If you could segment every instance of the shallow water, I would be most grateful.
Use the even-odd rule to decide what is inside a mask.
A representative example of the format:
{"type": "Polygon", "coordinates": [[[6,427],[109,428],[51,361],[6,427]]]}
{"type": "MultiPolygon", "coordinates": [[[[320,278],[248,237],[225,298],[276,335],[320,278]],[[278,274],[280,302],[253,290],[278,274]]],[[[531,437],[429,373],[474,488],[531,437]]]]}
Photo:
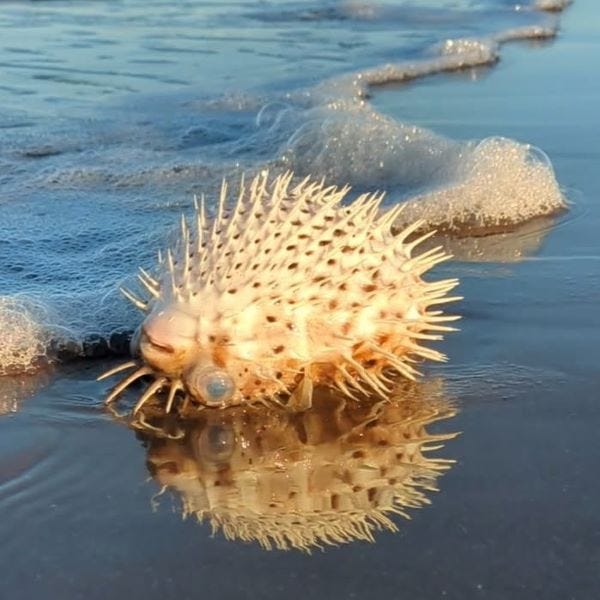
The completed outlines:
{"type": "MultiPolygon", "coordinates": [[[[358,541],[311,554],[262,550],[257,543],[232,542],[192,519],[182,520],[177,493],[152,502],[160,487],[146,467],[151,444],[103,411],[101,401],[111,384],[93,380],[108,365],[92,360],[42,371],[35,375],[0,379],[0,540],[0,598],[93,598],[143,596],[147,598],[243,597],[338,598],[404,597],[425,598],[595,598],[600,581],[600,538],[597,429],[600,416],[598,366],[600,275],[597,151],[599,85],[590,67],[600,57],[592,0],[580,0],[561,17],[561,37],[538,47],[522,43],[503,46],[501,63],[490,69],[435,76],[409,85],[370,90],[377,123],[408,123],[454,140],[504,136],[539,146],[551,157],[559,182],[575,205],[568,215],[510,235],[461,240],[464,255],[438,272],[461,277],[463,330],[443,343],[451,363],[428,371],[428,380],[442,379],[445,398],[458,402],[458,415],[430,427],[437,433],[463,432],[433,455],[458,462],[438,480],[439,493],[426,493],[432,504],[409,512],[412,520],[394,517],[400,533],[376,532],[376,544],[358,541]]],[[[2,135],[3,193],[0,201],[7,252],[0,256],[2,283],[8,296],[27,289],[46,310],[60,306],[78,341],[85,332],[127,327],[134,317],[112,293],[119,281],[150,258],[192,193],[237,168],[269,164],[273,157],[262,144],[283,138],[308,121],[319,123],[315,111],[273,138],[247,135],[266,99],[353,70],[388,61],[394,48],[403,61],[445,37],[488,33],[522,24],[505,3],[426,3],[407,15],[391,4],[382,20],[340,18],[337,4],[323,15],[298,4],[215,4],[202,9],[212,25],[244,32],[254,70],[239,68],[227,79],[235,35],[223,34],[206,61],[182,51],[176,54],[177,80],[199,69],[191,84],[169,83],[174,64],[151,68],[144,63],[133,72],[155,77],[115,76],[133,67],[125,60],[170,53],[143,45],[103,3],[83,6],[54,3],[8,4],[12,38],[5,47],[33,47],[32,38],[17,34],[15,15],[37,27],[37,38],[55,43],[58,60],[84,35],[69,28],[89,28],[113,50],[99,50],[92,38],[88,49],[70,50],[69,78],[79,62],[97,65],[97,55],[113,52],[107,73],[83,74],[105,90],[127,84],[134,90],[102,103],[93,87],[29,76],[34,69],[11,67],[12,87],[31,85],[33,95],[4,91],[6,135],[2,135]],[[349,29],[366,43],[361,47],[308,58],[307,44],[322,52],[347,38],[349,29]],[[78,324],[76,313],[88,301],[94,319],[78,324]],[[280,44],[291,27],[306,46],[280,44]],[[199,78],[213,74],[209,94],[199,78]],[[284,58],[264,57],[275,48],[284,58]],[[103,19],[88,16],[106,10],[103,19]]],[[[181,43],[174,35],[194,25],[189,13],[196,5],[177,5],[162,45],[181,43]]],[[[393,179],[398,154],[391,150],[389,175],[373,177],[402,195],[423,192],[420,182],[393,179]]],[[[151,19],[131,2],[116,5],[136,27],[136,35],[157,36],[151,19]]],[[[338,175],[348,173],[342,147],[338,175]]]]}

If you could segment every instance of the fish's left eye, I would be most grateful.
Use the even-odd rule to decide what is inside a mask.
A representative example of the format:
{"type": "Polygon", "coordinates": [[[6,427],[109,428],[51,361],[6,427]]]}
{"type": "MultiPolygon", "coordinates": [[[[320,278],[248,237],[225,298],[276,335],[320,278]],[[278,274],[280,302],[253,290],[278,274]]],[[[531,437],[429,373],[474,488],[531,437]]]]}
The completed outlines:
{"type": "Polygon", "coordinates": [[[186,381],[189,391],[201,402],[207,405],[216,407],[222,406],[232,397],[235,392],[235,386],[232,378],[225,370],[214,366],[193,369],[190,374],[186,377],[186,381]]]}

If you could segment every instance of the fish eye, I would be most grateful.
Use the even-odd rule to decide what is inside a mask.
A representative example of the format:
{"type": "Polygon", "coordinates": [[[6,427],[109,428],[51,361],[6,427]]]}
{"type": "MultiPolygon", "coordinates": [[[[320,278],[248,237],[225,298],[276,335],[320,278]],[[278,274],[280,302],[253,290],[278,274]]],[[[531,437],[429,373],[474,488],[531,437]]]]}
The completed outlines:
{"type": "Polygon", "coordinates": [[[193,369],[187,378],[187,383],[192,394],[201,402],[214,407],[222,406],[232,397],[235,392],[235,386],[232,378],[225,370],[212,366],[193,369]]]}

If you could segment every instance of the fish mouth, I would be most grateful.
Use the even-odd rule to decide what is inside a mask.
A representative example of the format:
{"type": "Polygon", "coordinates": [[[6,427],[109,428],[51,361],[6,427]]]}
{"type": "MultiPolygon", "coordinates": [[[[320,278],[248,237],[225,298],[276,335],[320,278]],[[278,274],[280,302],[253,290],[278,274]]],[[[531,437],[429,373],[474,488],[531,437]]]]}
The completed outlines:
{"type": "Polygon", "coordinates": [[[152,347],[152,348],[168,354],[175,354],[175,348],[171,345],[163,342],[159,342],[148,333],[146,329],[143,326],[141,332],[140,346],[146,343],[152,347]]]}
{"type": "Polygon", "coordinates": [[[166,377],[171,380],[180,378],[186,357],[176,343],[168,343],[173,340],[166,341],[162,336],[151,335],[143,326],[140,333],[139,350],[140,358],[145,365],[149,367],[155,372],[156,376],[166,377]]]}

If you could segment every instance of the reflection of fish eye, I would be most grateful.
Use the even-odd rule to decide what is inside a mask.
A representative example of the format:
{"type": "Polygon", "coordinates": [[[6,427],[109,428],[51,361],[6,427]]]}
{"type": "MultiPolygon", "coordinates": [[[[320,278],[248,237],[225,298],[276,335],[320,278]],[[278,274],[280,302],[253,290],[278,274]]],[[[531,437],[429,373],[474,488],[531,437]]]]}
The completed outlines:
{"type": "Polygon", "coordinates": [[[235,448],[235,435],[231,426],[227,424],[213,424],[208,426],[200,433],[196,447],[197,457],[203,461],[215,463],[222,463],[229,460],[235,448]]]}

